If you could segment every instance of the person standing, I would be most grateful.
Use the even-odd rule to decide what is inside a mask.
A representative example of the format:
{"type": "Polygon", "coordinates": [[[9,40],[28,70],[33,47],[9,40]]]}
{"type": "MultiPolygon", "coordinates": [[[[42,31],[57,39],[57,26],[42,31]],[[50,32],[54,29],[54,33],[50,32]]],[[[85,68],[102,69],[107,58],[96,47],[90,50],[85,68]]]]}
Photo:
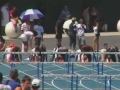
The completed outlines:
{"type": "Polygon", "coordinates": [[[83,21],[82,17],[79,21],[79,22],[76,26],[76,30],[77,34],[76,32],[77,36],[78,46],[80,49],[81,47],[82,46],[86,44],[85,38],[85,34],[86,26],[83,22],[83,21]]]}
{"type": "Polygon", "coordinates": [[[90,32],[90,27],[89,29],[90,25],[90,15],[89,10],[90,12],[90,7],[88,7],[84,9],[83,14],[82,14],[85,21],[87,32],[90,32]]]}
{"type": "Polygon", "coordinates": [[[41,42],[42,40],[43,42],[43,36],[44,30],[42,25],[39,25],[39,21],[37,20],[35,20],[35,23],[33,29],[35,32],[36,33],[35,38],[35,45],[40,46],[41,42]]]}
{"type": "Polygon", "coordinates": [[[76,50],[74,49],[76,49],[76,29],[75,31],[76,25],[76,18],[74,17],[72,17],[72,21],[69,27],[69,31],[68,32],[70,43],[69,42],[70,49],[76,50]]]}
{"type": "Polygon", "coordinates": [[[0,35],[4,35],[5,34],[4,30],[5,32],[5,25],[10,21],[9,12],[9,3],[4,4],[1,8],[1,18],[2,16],[1,21],[1,26],[0,35]]]}
{"type": "Polygon", "coordinates": [[[96,21],[94,27],[93,25],[94,35],[94,39],[93,46],[94,50],[98,52],[99,50],[99,43],[100,31],[100,26],[98,21],[96,21]]]}
{"type": "Polygon", "coordinates": [[[61,43],[62,41],[62,33],[63,33],[62,29],[63,21],[58,20],[56,23],[55,27],[55,31],[56,35],[57,43],[61,43]]]}
{"type": "Polygon", "coordinates": [[[63,25],[65,21],[66,19],[67,21],[67,18],[71,16],[71,14],[69,10],[67,5],[65,6],[64,7],[62,11],[59,16],[55,25],[55,31],[56,35],[57,43],[61,43],[62,41],[62,37],[63,29],[63,25]]]}
{"type": "Polygon", "coordinates": [[[90,22],[89,23],[90,27],[89,27],[92,32],[94,24],[95,22],[96,24],[96,20],[99,19],[99,13],[98,9],[94,6],[90,7],[89,11],[90,15],[89,13],[90,17],[89,15],[90,19],[89,17],[90,21],[89,19],[90,22]]]}
{"type": "MultiPolygon", "coordinates": [[[[30,47],[32,43],[31,43],[33,36],[33,32],[31,30],[31,22],[30,21],[26,19],[22,25],[21,26],[22,35],[21,33],[20,37],[22,40],[22,52],[27,52],[29,47],[29,45],[30,47]]],[[[31,46],[31,48],[32,48],[32,47],[31,46]]]]}

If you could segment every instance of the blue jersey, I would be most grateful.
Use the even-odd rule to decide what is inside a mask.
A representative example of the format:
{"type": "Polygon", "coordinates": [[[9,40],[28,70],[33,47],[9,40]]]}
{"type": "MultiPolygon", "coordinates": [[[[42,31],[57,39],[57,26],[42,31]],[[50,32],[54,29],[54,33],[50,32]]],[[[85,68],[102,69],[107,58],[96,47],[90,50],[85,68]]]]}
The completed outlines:
{"type": "Polygon", "coordinates": [[[8,80],[4,83],[7,85],[10,85],[12,89],[13,90],[15,90],[15,88],[20,86],[20,82],[15,80],[8,80]]]}

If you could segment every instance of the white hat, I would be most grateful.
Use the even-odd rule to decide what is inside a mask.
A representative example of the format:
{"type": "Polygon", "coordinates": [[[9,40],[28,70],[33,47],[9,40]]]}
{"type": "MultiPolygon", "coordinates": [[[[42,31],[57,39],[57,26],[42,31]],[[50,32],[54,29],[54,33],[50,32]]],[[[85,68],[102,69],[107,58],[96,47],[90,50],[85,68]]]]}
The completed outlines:
{"type": "Polygon", "coordinates": [[[33,79],[32,82],[32,86],[36,86],[36,87],[40,86],[40,80],[38,79],[33,79]]]}

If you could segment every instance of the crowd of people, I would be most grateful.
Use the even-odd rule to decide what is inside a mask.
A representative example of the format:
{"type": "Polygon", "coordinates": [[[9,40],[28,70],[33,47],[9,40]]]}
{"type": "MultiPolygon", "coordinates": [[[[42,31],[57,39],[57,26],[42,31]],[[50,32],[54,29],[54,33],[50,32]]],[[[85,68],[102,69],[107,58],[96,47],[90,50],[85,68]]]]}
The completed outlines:
{"type": "MultiPolygon", "coordinates": [[[[55,25],[56,41],[57,39],[56,46],[53,51],[58,52],[67,52],[71,51],[78,52],[92,52],[96,51],[98,52],[100,51],[99,43],[100,35],[101,29],[102,31],[101,24],[101,18],[99,17],[99,13],[97,9],[94,7],[90,7],[86,8],[83,12],[83,15],[79,18],[76,17],[72,15],[67,6],[65,6],[60,15],[55,25]],[[87,44],[85,37],[85,33],[87,32],[94,32],[94,34],[93,45],[91,45],[87,44]],[[69,41],[69,47],[64,47],[62,44],[62,36],[63,32],[68,35],[69,41]],[[78,51],[77,49],[78,47],[78,51]]],[[[2,29],[4,30],[7,22],[11,22],[15,28],[15,29],[17,33],[17,24],[20,23],[19,25],[20,36],[17,38],[20,38],[22,40],[22,44],[20,48],[16,43],[12,43],[6,44],[6,42],[1,35],[0,40],[0,51],[4,51],[8,53],[4,55],[4,58],[6,62],[18,62],[22,61],[22,55],[20,54],[14,54],[11,52],[27,52],[29,51],[35,53],[30,55],[29,58],[30,61],[43,61],[47,60],[47,55],[43,54],[41,54],[41,52],[45,52],[47,51],[45,45],[41,42],[44,42],[43,36],[44,32],[44,29],[42,25],[41,24],[40,20],[36,19],[31,20],[27,18],[20,20],[19,16],[18,15],[16,6],[11,6],[10,9],[8,6],[9,6],[7,2],[0,10],[4,12],[3,15],[4,16],[6,10],[7,13],[6,15],[9,15],[9,20],[7,21],[3,20],[5,19],[5,17],[2,18],[3,22],[2,20],[2,29]],[[38,53],[36,54],[35,52],[40,52],[38,53]],[[7,10],[9,10],[9,12],[7,12],[7,10]],[[5,8],[9,8],[9,9],[7,9],[5,8]]],[[[80,61],[85,62],[91,61],[91,56],[87,54],[83,53],[84,54],[75,55],[75,57],[78,57],[76,61],[80,61]]],[[[55,54],[52,59],[54,59],[51,61],[68,61],[65,59],[65,55],[61,54],[59,55],[55,54]]],[[[112,52],[111,49],[111,45],[108,50],[108,48],[105,50],[101,50],[103,52],[112,52]]],[[[101,55],[103,61],[116,61],[115,59],[113,60],[105,60],[108,55],[103,59],[103,55],[101,55]]],[[[112,47],[115,49],[112,51],[117,52],[116,47],[112,47]]]]}
{"type": "MultiPolygon", "coordinates": [[[[91,8],[91,16],[92,17],[85,16],[87,15],[86,11],[90,8],[88,8],[84,11],[83,16],[78,19],[74,16],[71,15],[69,11],[67,6],[65,6],[65,8],[62,12],[62,13],[59,17],[55,25],[55,30],[57,42],[56,43],[56,47],[51,51],[56,52],[74,52],[76,53],[68,54],[60,54],[53,53],[50,61],[55,62],[66,62],[70,61],[71,56],[73,58],[74,56],[74,61],[83,63],[86,62],[92,62],[93,60],[93,56],[91,55],[94,55],[88,52],[102,52],[98,55],[95,55],[94,57],[98,57],[97,61],[108,62],[115,62],[120,60],[120,55],[118,54],[109,54],[104,52],[119,52],[119,50],[117,46],[108,45],[108,43],[105,43],[102,49],[100,49],[99,44],[100,35],[101,27],[101,22],[98,18],[97,15],[98,13],[94,7],[91,8]],[[90,31],[94,32],[93,46],[88,44],[87,43],[85,39],[85,33],[88,32],[92,32],[90,31]],[[62,36],[63,32],[68,35],[69,41],[69,47],[64,47],[62,44],[62,36]],[[92,18],[92,20],[88,21],[91,17],[92,18]]],[[[8,63],[13,62],[18,62],[22,61],[23,54],[19,53],[11,53],[14,52],[24,52],[22,53],[28,52],[32,52],[28,57],[30,62],[42,62],[47,61],[48,55],[44,54],[41,54],[41,52],[45,52],[47,51],[45,45],[41,42],[45,42],[43,37],[44,33],[44,29],[40,22],[40,20],[34,19],[35,20],[23,19],[25,20],[21,20],[20,29],[20,34],[19,38],[22,40],[22,44],[20,48],[16,43],[9,42],[11,43],[7,44],[5,40],[1,35],[0,38],[0,52],[4,51],[7,52],[3,55],[3,59],[8,63]]],[[[1,72],[0,73],[0,90],[39,90],[40,86],[40,80],[38,79],[33,79],[29,76],[25,75],[21,81],[18,77],[19,75],[17,69],[11,69],[9,74],[10,78],[11,79],[3,81],[3,76],[1,72]]],[[[2,25],[2,29],[4,30],[5,28],[6,22],[11,22],[15,28],[17,28],[17,24],[19,21],[19,17],[17,13],[17,10],[15,6],[12,6],[10,9],[8,21],[3,21],[2,25]]],[[[5,6],[0,9],[4,11],[8,5],[7,3],[5,6]]],[[[4,17],[2,18],[6,18],[5,14],[4,17]]],[[[0,34],[4,33],[3,31],[0,34]]]]}
{"type": "Polygon", "coordinates": [[[3,75],[0,71],[0,90],[40,90],[40,80],[36,78],[33,78],[33,79],[29,76],[27,75],[23,76],[23,77],[20,81],[19,77],[19,73],[17,69],[11,69],[9,75],[9,79],[8,80],[4,80],[3,75]]]}
{"type": "MultiPolygon", "coordinates": [[[[0,32],[0,51],[4,51],[8,53],[9,54],[4,55],[5,58],[7,62],[16,61],[17,61],[17,62],[21,60],[21,55],[15,54],[11,54],[11,52],[28,52],[26,51],[31,50],[31,52],[46,51],[46,49],[44,45],[41,45],[41,44],[43,41],[43,37],[44,29],[42,25],[41,26],[41,21],[38,19],[33,19],[27,18],[21,19],[19,15],[18,14],[17,9],[18,9],[17,7],[13,5],[13,6],[8,3],[4,4],[1,8],[2,15],[0,16],[2,17],[1,20],[1,27],[2,25],[0,32]],[[14,36],[14,34],[12,34],[8,35],[9,38],[17,38],[21,39],[22,43],[21,46],[16,43],[12,42],[8,43],[6,41],[2,36],[6,34],[7,35],[7,33],[5,31],[6,28],[5,28],[8,23],[12,23],[10,24],[14,26],[13,27],[15,30],[16,35],[19,31],[19,37],[14,36]],[[18,25],[19,22],[19,27],[18,25]]],[[[33,59],[35,55],[32,55],[31,59],[33,60],[33,59]]],[[[10,27],[8,29],[12,27],[8,26],[10,27]]],[[[39,58],[41,57],[36,57],[39,58]]],[[[9,29],[11,30],[13,29],[9,29]]],[[[37,60],[39,60],[38,58],[37,60]]]]}

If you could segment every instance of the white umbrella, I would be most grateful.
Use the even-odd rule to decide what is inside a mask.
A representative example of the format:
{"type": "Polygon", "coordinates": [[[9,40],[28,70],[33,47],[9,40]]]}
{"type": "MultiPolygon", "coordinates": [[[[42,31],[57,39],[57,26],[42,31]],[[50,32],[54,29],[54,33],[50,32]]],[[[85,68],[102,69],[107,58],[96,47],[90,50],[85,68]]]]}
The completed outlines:
{"type": "Polygon", "coordinates": [[[29,20],[40,19],[45,16],[37,9],[27,9],[27,10],[23,12],[20,16],[20,18],[23,20],[27,20],[25,19],[29,20]]]}

